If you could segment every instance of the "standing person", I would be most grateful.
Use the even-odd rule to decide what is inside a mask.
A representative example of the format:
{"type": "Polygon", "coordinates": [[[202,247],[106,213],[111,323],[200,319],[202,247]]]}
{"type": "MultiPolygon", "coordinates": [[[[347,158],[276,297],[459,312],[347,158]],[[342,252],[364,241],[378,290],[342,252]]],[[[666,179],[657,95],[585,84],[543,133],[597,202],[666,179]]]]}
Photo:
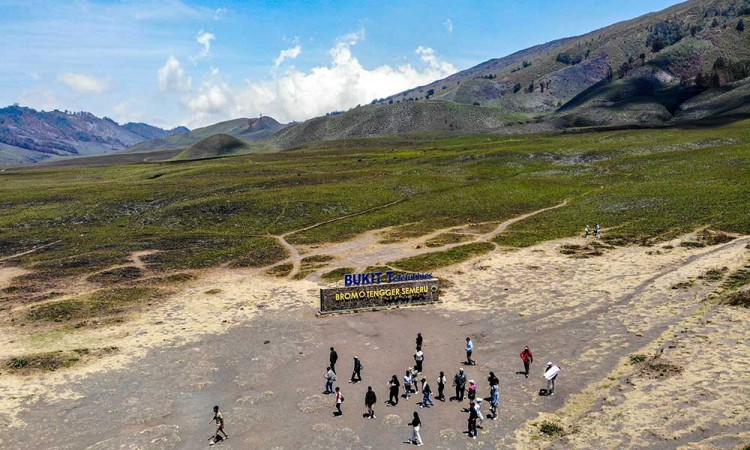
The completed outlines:
{"type": "Polygon", "coordinates": [[[524,366],[524,371],[523,373],[527,379],[530,369],[530,364],[533,363],[533,355],[528,346],[525,346],[524,350],[520,354],[520,358],[522,359],[524,366]]]}
{"type": "Polygon", "coordinates": [[[419,348],[423,347],[423,338],[420,331],[417,333],[416,342],[416,347],[419,348]]]}
{"type": "Polygon", "coordinates": [[[471,403],[469,408],[468,429],[468,435],[474,439],[476,439],[477,435],[477,424],[478,414],[475,408],[473,403],[471,403]]]}
{"type": "Polygon", "coordinates": [[[500,399],[499,390],[499,385],[492,385],[491,390],[490,411],[492,415],[492,420],[497,420],[497,408],[499,404],[500,399]]]}
{"type": "Polygon", "coordinates": [[[586,224],[584,231],[584,238],[588,238],[590,233],[590,229],[588,224],[586,224]]]}
{"type": "Polygon", "coordinates": [[[353,372],[351,378],[349,382],[352,383],[357,383],[362,381],[361,372],[363,368],[363,366],[357,356],[354,356],[354,363],[353,372]]]}
{"type": "Polygon", "coordinates": [[[228,439],[228,435],[225,433],[224,428],[225,423],[224,420],[223,415],[219,410],[219,406],[213,406],[213,418],[208,423],[215,422],[217,428],[213,438],[210,440],[211,446],[218,440],[224,439],[228,439]]]}
{"type": "Polygon", "coordinates": [[[484,416],[482,412],[481,411],[481,406],[482,400],[481,398],[477,398],[474,403],[475,406],[474,406],[477,412],[477,416],[479,421],[479,427],[482,427],[484,420],[484,416]]]}
{"type": "Polygon", "coordinates": [[[465,388],[466,384],[466,376],[463,368],[459,368],[459,372],[454,375],[453,385],[455,388],[456,397],[455,395],[456,400],[460,402],[463,401],[465,388]]]}
{"type": "Polygon", "coordinates": [[[421,422],[420,418],[416,410],[413,414],[413,420],[408,425],[413,427],[412,431],[412,435],[410,441],[412,444],[416,444],[418,447],[423,445],[420,434],[421,422]]]}
{"type": "Polygon", "coordinates": [[[371,386],[368,386],[367,391],[365,395],[365,404],[368,411],[368,419],[375,419],[376,417],[374,411],[374,406],[377,402],[377,398],[375,392],[373,391],[371,386]]]}
{"type": "Polygon", "coordinates": [[[419,373],[416,368],[416,367],[409,369],[411,370],[412,388],[414,389],[414,393],[419,393],[419,382],[418,384],[419,373]]]}
{"type": "Polygon", "coordinates": [[[422,384],[423,398],[420,404],[421,408],[427,407],[429,402],[430,407],[435,405],[431,398],[432,390],[427,380],[424,376],[421,380],[422,384]]]}
{"type": "Polygon", "coordinates": [[[326,381],[324,394],[329,395],[333,394],[333,385],[337,378],[336,374],[332,369],[332,367],[328,366],[325,376],[326,381]]]}
{"type": "Polygon", "coordinates": [[[344,393],[342,392],[340,387],[336,386],[336,412],[332,414],[335,416],[342,416],[345,414],[344,413],[341,409],[341,404],[344,403],[344,393]]]}
{"type": "Polygon", "coordinates": [[[467,397],[471,405],[476,399],[477,397],[477,387],[474,381],[475,380],[469,380],[469,386],[467,392],[467,397]]]}
{"type": "Polygon", "coordinates": [[[554,395],[555,381],[561,370],[559,366],[556,365],[551,362],[548,362],[543,376],[547,381],[547,395],[554,395]]]}
{"type": "Polygon", "coordinates": [[[391,379],[388,383],[389,389],[389,403],[394,406],[398,404],[399,391],[400,385],[396,375],[393,375],[391,379]]]}
{"type": "Polygon", "coordinates": [[[495,372],[490,371],[489,374],[487,381],[488,379],[488,385],[491,387],[499,384],[499,380],[495,374],[493,373],[495,372]]]}
{"type": "Polygon", "coordinates": [[[411,375],[411,368],[409,368],[405,373],[403,380],[404,382],[405,397],[407,400],[410,398],[413,380],[413,379],[411,375]]]}
{"type": "Polygon", "coordinates": [[[466,360],[467,365],[476,365],[476,362],[471,358],[474,349],[474,345],[470,337],[466,337],[466,348],[467,362],[466,360]]]}
{"type": "Polygon", "coordinates": [[[420,345],[419,347],[416,347],[416,351],[413,357],[415,361],[415,368],[420,374],[423,370],[424,353],[423,352],[420,345]]]}
{"type": "Polygon", "coordinates": [[[338,359],[338,355],[334,348],[335,347],[330,347],[329,361],[331,370],[335,373],[335,365],[338,359]]]}
{"type": "Polygon", "coordinates": [[[444,390],[447,379],[443,371],[440,371],[440,373],[437,379],[438,393],[438,400],[442,401],[443,402],[445,401],[444,390]]]}
{"type": "Polygon", "coordinates": [[[597,238],[601,238],[601,226],[597,223],[595,226],[595,237],[597,238]]]}

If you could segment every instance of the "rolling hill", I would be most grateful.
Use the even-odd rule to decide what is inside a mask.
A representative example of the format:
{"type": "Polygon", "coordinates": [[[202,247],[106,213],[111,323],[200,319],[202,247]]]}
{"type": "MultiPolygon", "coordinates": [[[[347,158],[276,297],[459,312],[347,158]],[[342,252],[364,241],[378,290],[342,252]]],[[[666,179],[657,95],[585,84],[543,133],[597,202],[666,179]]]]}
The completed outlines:
{"type": "Polygon", "coordinates": [[[246,142],[254,142],[266,139],[275,132],[287,126],[268,116],[257,118],[241,118],[222,122],[205,127],[195,129],[187,133],[176,134],[166,137],[143,142],[128,149],[129,152],[143,152],[172,149],[191,146],[208,137],[219,134],[229,135],[246,142]]]}
{"type": "Polygon", "coordinates": [[[48,111],[39,111],[29,108],[15,105],[0,109],[0,164],[33,163],[59,157],[97,155],[116,152],[149,139],[153,136],[166,136],[188,130],[182,126],[173,130],[165,130],[145,124],[128,123],[122,126],[108,118],[99,118],[88,112],[48,111]]]}
{"type": "Polygon", "coordinates": [[[249,151],[249,144],[228,134],[219,133],[208,137],[198,142],[171,159],[174,160],[192,160],[214,158],[234,155],[249,151]]]}
{"type": "Polygon", "coordinates": [[[488,61],[440,80],[393,95],[341,114],[315,118],[283,130],[272,137],[271,142],[281,149],[297,147],[311,142],[423,131],[446,130],[509,132],[517,129],[519,122],[536,130],[594,126],[653,126],[697,120],[728,119],[748,116],[748,86],[743,80],[750,76],[750,30],[744,31],[744,21],[750,22],[750,0],[691,0],[661,11],[609,26],[578,37],[561,39],[488,61]]]}

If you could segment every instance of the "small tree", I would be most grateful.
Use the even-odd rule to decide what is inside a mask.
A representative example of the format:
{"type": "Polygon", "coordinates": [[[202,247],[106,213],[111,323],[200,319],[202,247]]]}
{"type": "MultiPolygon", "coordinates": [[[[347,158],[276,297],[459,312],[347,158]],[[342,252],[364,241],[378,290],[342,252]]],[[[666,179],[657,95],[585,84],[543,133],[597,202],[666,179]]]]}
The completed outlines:
{"type": "Polygon", "coordinates": [[[639,58],[641,61],[641,65],[643,65],[645,63],[646,55],[645,53],[641,53],[639,56],[639,58]]]}
{"type": "Polygon", "coordinates": [[[652,43],[652,48],[651,48],[653,53],[657,53],[666,47],[665,46],[663,39],[660,37],[656,37],[652,43]]]}
{"type": "Polygon", "coordinates": [[[744,32],[745,28],[744,20],[742,19],[741,18],[736,27],[736,28],[738,32],[744,32]]]}
{"type": "Polygon", "coordinates": [[[522,86],[520,82],[514,85],[513,91],[514,93],[518,93],[521,89],[522,86]]]}

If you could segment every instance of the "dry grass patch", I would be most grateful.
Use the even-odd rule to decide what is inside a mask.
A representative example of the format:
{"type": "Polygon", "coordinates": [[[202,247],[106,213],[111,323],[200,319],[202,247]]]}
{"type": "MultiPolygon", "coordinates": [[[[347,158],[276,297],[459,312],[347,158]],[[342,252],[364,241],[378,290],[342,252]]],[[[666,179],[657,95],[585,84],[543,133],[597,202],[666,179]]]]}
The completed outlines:
{"type": "Polygon", "coordinates": [[[68,351],[56,351],[18,356],[4,361],[0,365],[1,368],[8,373],[15,373],[48,372],[71,367],[82,362],[116,352],[118,348],[113,346],[97,349],[89,349],[85,348],[68,351]]]}
{"type": "Polygon", "coordinates": [[[288,276],[292,271],[294,267],[292,263],[284,263],[286,264],[277,265],[270,268],[266,270],[266,274],[273,276],[282,278],[288,276]]]}
{"type": "Polygon", "coordinates": [[[159,298],[164,295],[164,291],[156,288],[129,287],[98,291],[91,294],[75,298],[51,302],[31,307],[26,314],[26,319],[35,322],[62,322],[95,317],[102,317],[120,315],[137,306],[150,300],[159,298]]]}

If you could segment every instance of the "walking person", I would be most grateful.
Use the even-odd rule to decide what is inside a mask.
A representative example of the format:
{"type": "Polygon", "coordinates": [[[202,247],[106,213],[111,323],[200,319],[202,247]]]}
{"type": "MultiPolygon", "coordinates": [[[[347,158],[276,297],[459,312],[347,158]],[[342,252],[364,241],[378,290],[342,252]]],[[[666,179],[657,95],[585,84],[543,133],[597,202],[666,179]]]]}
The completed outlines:
{"type": "Polygon", "coordinates": [[[597,223],[595,226],[595,237],[597,238],[601,238],[601,228],[600,224],[597,223]]]}
{"type": "Polygon", "coordinates": [[[477,411],[477,415],[479,422],[480,429],[483,425],[484,420],[484,416],[482,412],[481,411],[481,406],[482,400],[481,398],[477,398],[474,403],[476,411],[477,411]]]}
{"type": "Polygon", "coordinates": [[[423,398],[420,404],[421,408],[427,407],[429,402],[430,407],[435,405],[431,398],[432,390],[427,380],[424,376],[421,380],[422,384],[423,398]]]}
{"type": "Polygon", "coordinates": [[[335,405],[337,410],[338,411],[333,414],[336,416],[342,416],[343,414],[341,407],[343,402],[345,399],[342,392],[340,391],[340,387],[336,387],[335,390],[335,405]]]}
{"type": "Polygon", "coordinates": [[[324,394],[329,395],[333,394],[333,385],[337,378],[337,377],[331,366],[328,366],[325,376],[326,381],[324,394]]]}
{"type": "Polygon", "coordinates": [[[210,445],[214,445],[216,442],[229,438],[224,429],[225,424],[223,415],[220,411],[218,406],[213,406],[213,416],[209,423],[214,422],[217,427],[216,431],[213,436],[210,440],[210,445]]]}
{"type": "Polygon", "coordinates": [[[423,338],[420,331],[417,333],[416,342],[416,347],[419,348],[423,347],[423,338]]]}
{"type": "Polygon", "coordinates": [[[353,372],[351,378],[349,382],[352,383],[357,383],[362,381],[361,372],[363,368],[363,366],[357,356],[354,356],[354,365],[353,372]]]}
{"type": "Polygon", "coordinates": [[[491,387],[491,391],[490,398],[491,396],[490,405],[490,411],[492,416],[492,420],[497,420],[498,415],[497,410],[499,403],[500,399],[499,390],[499,385],[494,385],[491,387]]]}
{"type": "Polygon", "coordinates": [[[522,372],[527,379],[530,371],[530,364],[533,363],[533,355],[528,346],[525,346],[524,350],[519,355],[523,362],[524,366],[524,372],[522,372]]]}
{"type": "Polygon", "coordinates": [[[375,392],[373,391],[371,386],[368,386],[367,391],[365,395],[365,403],[368,413],[368,419],[375,419],[376,417],[374,411],[374,406],[377,402],[377,398],[375,392]]]}
{"type": "Polygon", "coordinates": [[[403,380],[404,384],[404,396],[407,400],[410,398],[413,380],[412,376],[411,375],[411,368],[409,368],[405,373],[403,380]]]}
{"type": "Polygon", "coordinates": [[[334,348],[335,347],[330,347],[329,362],[330,367],[331,369],[334,373],[336,372],[335,367],[336,363],[338,359],[338,355],[334,348]]]}
{"type": "Polygon", "coordinates": [[[476,365],[476,361],[472,359],[472,354],[474,349],[474,345],[470,337],[466,337],[466,359],[467,357],[466,364],[469,365],[476,365]]]}
{"type": "Polygon", "coordinates": [[[474,381],[475,380],[469,380],[469,386],[467,392],[467,397],[471,405],[476,399],[477,397],[477,387],[474,381]]]}
{"type": "Polygon", "coordinates": [[[415,368],[420,374],[423,370],[424,353],[423,352],[420,345],[419,347],[416,347],[416,351],[413,357],[415,361],[415,368]]]}
{"type": "Polygon", "coordinates": [[[468,435],[474,439],[476,439],[478,433],[477,430],[477,424],[478,414],[475,408],[473,402],[469,407],[468,430],[468,435]]]}
{"type": "Polygon", "coordinates": [[[399,398],[398,400],[399,394],[400,384],[398,380],[396,375],[393,375],[391,379],[388,383],[389,391],[389,402],[392,406],[396,406],[398,404],[399,398]]]}
{"type": "Polygon", "coordinates": [[[441,371],[437,379],[438,393],[438,400],[444,402],[445,400],[444,390],[447,379],[443,371],[441,371]]]}
{"type": "Polygon", "coordinates": [[[548,362],[543,376],[547,381],[547,388],[546,395],[554,395],[555,381],[561,370],[559,366],[556,365],[551,362],[548,362]]]}
{"type": "Polygon", "coordinates": [[[455,398],[457,401],[462,402],[464,397],[464,393],[466,384],[466,376],[463,368],[459,368],[459,370],[454,376],[453,385],[455,388],[455,392],[456,394],[455,398]]]}
{"type": "Polygon", "coordinates": [[[412,426],[412,434],[411,438],[409,442],[418,446],[422,446],[423,444],[420,434],[421,422],[420,418],[416,410],[413,414],[413,420],[407,425],[412,426]]]}
{"type": "Polygon", "coordinates": [[[588,223],[585,227],[584,232],[584,238],[588,238],[590,233],[590,229],[588,223]]]}

